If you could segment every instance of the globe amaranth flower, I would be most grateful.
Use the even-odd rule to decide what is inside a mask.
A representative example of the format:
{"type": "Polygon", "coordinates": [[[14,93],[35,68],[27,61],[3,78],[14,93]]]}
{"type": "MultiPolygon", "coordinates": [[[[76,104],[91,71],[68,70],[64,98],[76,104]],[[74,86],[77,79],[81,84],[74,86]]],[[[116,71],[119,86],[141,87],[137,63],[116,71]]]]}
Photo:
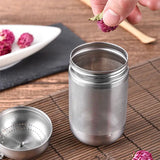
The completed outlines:
{"type": "Polygon", "coordinates": [[[17,43],[20,48],[25,48],[30,46],[33,41],[33,36],[29,33],[23,33],[19,38],[17,43]]]}
{"type": "Polygon", "coordinates": [[[108,26],[104,23],[103,19],[102,19],[98,21],[97,20],[97,24],[100,29],[104,32],[109,32],[114,30],[118,27],[116,26],[112,26],[114,27],[108,26]]]}
{"type": "Polygon", "coordinates": [[[103,12],[101,12],[101,13],[89,19],[89,20],[93,21],[97,21],[97,24],[100,29],[104,32],[109,32],[114,30],[119,26],[108,26],[104,23],[103,18],[103,12]]]}
{"type": "Polygon", "coordinates": [[[11,45],[4,42],[5,41],[0,41],[0,56],[5,55],[11,52],[11,45]]]}
{"type": "Polygon", "coordinates": [[[12,45],[15,39],[15,37],[13,33],[12,31],[11,33],[11,31],[7,29],[3,29],[0,33],[0,41],[4,41],[3,42],[8,44],[11,45],[12,45]]]}
{"type": "Polygon", "coordinates": [[[137,151],[134,156],[132,160],[153,160],[151,153],[148,153],[150,152],[143,150],[139,150],[141,151],[137,151]]]}

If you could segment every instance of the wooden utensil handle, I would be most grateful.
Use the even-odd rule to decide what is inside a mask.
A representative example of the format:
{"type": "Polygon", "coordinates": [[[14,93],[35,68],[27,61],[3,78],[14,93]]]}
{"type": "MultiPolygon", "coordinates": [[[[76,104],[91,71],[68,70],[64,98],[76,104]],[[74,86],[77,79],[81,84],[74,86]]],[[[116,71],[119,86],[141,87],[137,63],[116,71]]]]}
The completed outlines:
{"type": "Polygon", "coordinates": [[[150,43],[156,41],[156,39],[148,36],[143,33],[137,29],[132,25],[126,21],[124,21],[119,24],[119,25],[127,31],[131,33],[133,35],[143,43],[148,44],[146,43],[150,43]]]}
{"type": "MultiPolygon", "coordinates": [[[[145,44],[150,43],[156,41],[156,39],[148,36],[143,33],[137,29],[132,25],[128,22],[127,21],[124,21],[118,25],[120,26],[125,29],[125,30],[129,32],[133,35],[143,43],[147,43],[145,44]]],[[[81,0],[83,3],[90,7],[91,7],[90,0],[81,0]]]]}

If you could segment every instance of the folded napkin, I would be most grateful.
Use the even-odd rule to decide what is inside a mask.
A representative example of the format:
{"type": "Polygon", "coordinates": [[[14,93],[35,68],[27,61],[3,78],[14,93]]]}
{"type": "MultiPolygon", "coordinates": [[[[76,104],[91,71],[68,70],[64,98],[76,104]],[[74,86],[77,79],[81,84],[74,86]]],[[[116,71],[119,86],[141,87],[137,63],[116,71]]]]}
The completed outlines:
{"type": "Polygon", "coordinates": [[[64,71],[68,69],[69,59],[70,53],[74,47],[75,48],[78,45],[84,43],[84,41],[82,40],[70,30],[62,24],[58,23],[59,24],[52,25],[61,28],[62,31],[60,35],[52,42],[47,46],[35,54],[21,61],[21,62],[14,66],[5,70],[1,71],[0,72],[0,91],[9,88],[29,82],[42,77],[50,75],[55,73],[64,71]]]}

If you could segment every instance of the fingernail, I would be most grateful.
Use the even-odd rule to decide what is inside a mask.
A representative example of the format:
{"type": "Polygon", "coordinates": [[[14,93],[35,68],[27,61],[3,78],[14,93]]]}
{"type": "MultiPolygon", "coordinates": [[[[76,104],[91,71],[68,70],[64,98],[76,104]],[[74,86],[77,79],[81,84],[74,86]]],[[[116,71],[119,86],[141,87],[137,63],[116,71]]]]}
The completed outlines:
{"type": "Polygon", "coordinates": [[[121,20],[122,22],[122,17],[119,16],[121,15],[119,15],[112,10],[110,9],[109,9],[104,13],[103,17],[104,23],[109,26],[114,26],[118,25],[121,20]]]}

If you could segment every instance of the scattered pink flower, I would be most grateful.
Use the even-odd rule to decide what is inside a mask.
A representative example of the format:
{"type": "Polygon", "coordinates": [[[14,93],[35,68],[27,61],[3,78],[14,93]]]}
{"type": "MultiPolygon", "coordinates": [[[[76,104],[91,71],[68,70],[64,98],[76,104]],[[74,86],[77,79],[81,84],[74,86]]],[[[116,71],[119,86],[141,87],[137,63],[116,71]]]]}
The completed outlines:
{"type": "Polygon", "coordinates": [[[25,48],[30,46],[33,41],[33,36],[31,34],[27,33],[23,33],[19,38],[17,43],[20,48],[25,48]]]}
{"type": "Polygon", "coordinates": [[[104,23],[103,19],[102,19],[98,21],[97,20],[97,24],[100,29],[104,32],[109,32],[114,30],[118,27],[116,26],[112,26],[114,27],[108,26],[104,23]]]}
{"type": "Polygon", "coordinates": [[[3,29],[0,33],[0,41],[2,41],[8,44],[12,45],[15,39],[15,37],[13,33],[12,31],[11,33],[11,31],[7,29],[3,29]]]}
{"type": "Polygon", "coordinates": [[[0,56],[5,55],[11,52],[11,45],[4,42],[5,41],[0,41],[0,56]]]}
{"type": "Polygon", "coordinates": [[[139,150],[141,151],[137,151],[132,160],[153,160],[151,153],[148,153],[150,152],[143,150],[139,150]]]}

